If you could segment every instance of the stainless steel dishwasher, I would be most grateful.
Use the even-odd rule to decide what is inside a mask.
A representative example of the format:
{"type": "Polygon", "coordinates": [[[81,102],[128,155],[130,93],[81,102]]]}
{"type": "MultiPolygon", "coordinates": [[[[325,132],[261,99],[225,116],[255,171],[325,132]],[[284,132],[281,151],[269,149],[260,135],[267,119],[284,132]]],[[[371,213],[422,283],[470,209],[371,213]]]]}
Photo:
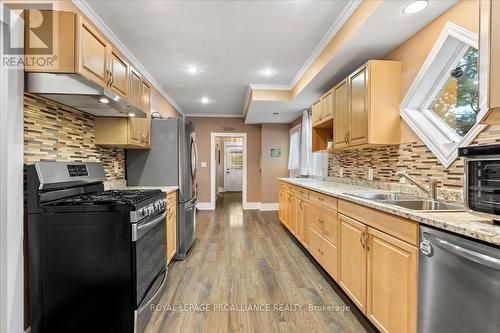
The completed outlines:
{"type": "Polygon", "coordinates": [[[500,249],[456,235],[431,228],[420,226],[419,284],[418,333],[440,333],[444,332],[465,333],[500,333],[500,249]]]}

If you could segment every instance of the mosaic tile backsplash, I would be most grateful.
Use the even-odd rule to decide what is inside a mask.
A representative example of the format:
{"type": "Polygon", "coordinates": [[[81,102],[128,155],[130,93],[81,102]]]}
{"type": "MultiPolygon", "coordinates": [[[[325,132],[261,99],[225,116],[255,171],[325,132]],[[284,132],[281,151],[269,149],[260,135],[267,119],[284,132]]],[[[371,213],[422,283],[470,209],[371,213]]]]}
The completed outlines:
{"type": "MultiPolygon", "coordinates": [[[[432,177],[437,180],[440,197],[444,199],[454,197],[458,200],[462,200],[464,163],[462,158],[457,159],[450,167],[445,168],[423,142],[412,142],[393,145],[330,153],[328,172],[329,177],[340,177],[340,169],[343,168],[343,177],[355,180],[367,180],[368,168],[373,168],[373,183],[398,183],[399,181],[395,174],[399,169],[405,171],[410,175],[423,181],[428,177],[432,177]],[[454,192],[451,196],[447,192],[454,192]]],[[[500,143],[500,125],[493,125],[486,128],[471,145],[478,145],[500,143]]]]}
{"type": "Polygon", "coordinates": [[[125,180],[125,153],[123,149],[99,146],[95,145],[94,124],[94,117],[92,116],[59,104],[39,98],[29,94],[25,94],[24,99],[24,161],[26,165],[41,161],[65,161],[88,162],[101,162],[104,166],[106,173],[107,181],[125,180]]]}

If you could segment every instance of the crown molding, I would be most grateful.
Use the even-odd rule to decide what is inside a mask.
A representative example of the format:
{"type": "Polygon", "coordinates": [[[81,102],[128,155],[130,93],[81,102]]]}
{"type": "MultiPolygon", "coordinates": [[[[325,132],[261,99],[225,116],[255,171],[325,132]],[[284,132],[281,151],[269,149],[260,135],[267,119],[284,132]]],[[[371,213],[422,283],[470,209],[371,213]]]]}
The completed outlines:
{"type": "Polygon", "coordinates": [[[78,9],[83,14],[101,31],[104,35],[132,64],[154,87],[162,96],[166,98],[171,105],[182,115],[186,115],[182,109],[174,100],[161,86],[147,70],[142,64],[114,33],[110,28],[86,1],[87,0],[70,0],[78,9]]]}
{"type": "Polygon", "coordinates": [[[291,82],[287,85],[259,84],[250,84],[251,89],[276,90],[292,90],[300,79],[301,79],[314,62],[319,56],[350,17],[362,2],[362,0],[351,0],[340,15],[331,26],[314,50],[294,77],[291,82]]]}

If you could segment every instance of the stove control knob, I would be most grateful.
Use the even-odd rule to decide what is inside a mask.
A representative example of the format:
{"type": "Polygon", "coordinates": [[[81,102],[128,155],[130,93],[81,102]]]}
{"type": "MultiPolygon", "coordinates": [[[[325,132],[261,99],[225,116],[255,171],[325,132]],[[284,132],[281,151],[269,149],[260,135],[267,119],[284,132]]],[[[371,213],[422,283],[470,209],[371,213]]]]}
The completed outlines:
{"type": "Polygon", "coordinates": [[[144,207],[141,212],[144,217],[147,213],[147,211],[144,207]]]}

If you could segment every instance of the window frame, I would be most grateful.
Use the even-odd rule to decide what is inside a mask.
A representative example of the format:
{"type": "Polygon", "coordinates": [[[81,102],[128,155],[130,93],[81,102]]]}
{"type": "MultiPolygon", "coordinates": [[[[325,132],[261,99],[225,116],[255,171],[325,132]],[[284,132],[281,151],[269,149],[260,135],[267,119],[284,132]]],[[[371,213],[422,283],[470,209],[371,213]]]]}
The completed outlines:
{"type": "MultiPolygon", "coordinates": [[[[476,123],[464,137],[460,136],[429,108],[435,98],[439,93],[448,76],[443,74],[449,72],[459,59],[464,55],[469,46],[478,49],[478,35],[458,25],[447,22],[440,35],[400,105],[400,115],[417,135],[435,155],[446,169],[458,158],[458,147],[469,145],[486,126],[480,124],[481,119],[485,116],[487,109],[480,103],[480,109],[476,118],[476,123]]],[[[483,94],[483,87],[479,84],[479,96],[483,94]]]]}

